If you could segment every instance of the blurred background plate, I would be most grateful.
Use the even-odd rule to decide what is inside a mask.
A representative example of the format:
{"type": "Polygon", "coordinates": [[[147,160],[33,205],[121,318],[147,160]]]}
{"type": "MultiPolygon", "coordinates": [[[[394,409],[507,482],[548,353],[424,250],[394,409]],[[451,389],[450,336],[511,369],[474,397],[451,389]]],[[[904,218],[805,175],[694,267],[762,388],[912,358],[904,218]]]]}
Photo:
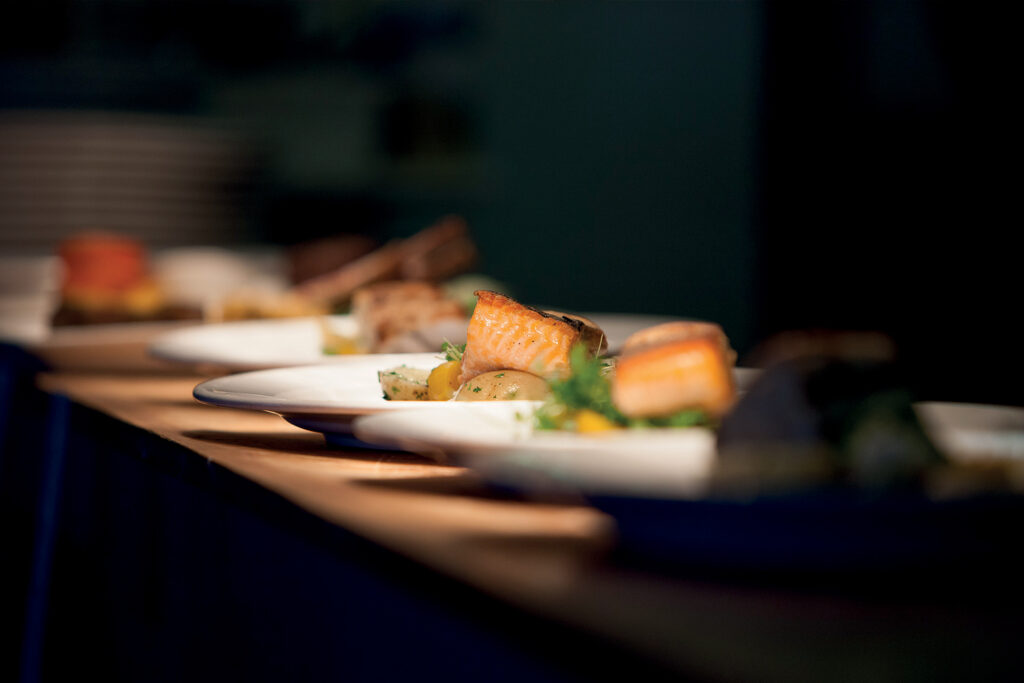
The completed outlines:
{"type": "MultiPolygon", "coordinates": [[[[346,357],[323,354],[323,334],[319,317],[295,318],[228,322],[207,324],[174,331],[153,341],[150,350],[153,355],[164,360],[182,363],[215,365],[233,371],[240,371],[336,362],[346,357]]],[[[618,348],[629,335],[640,329],[678,318],[656,316],[602,313],[586,315],[604,330],[612,350],[618,348]]],[[[332,332],[345,336],[355,336],[358,331],[355,321],[346,314],[323,317],[332,332]]]]}
{"type": "Polygon", "coordinates": [[[70,371],[113,372],[120,373],[144,371],[150,373],[179,373],[181,369],[151,356],[148,350],[154,340],[166,334],[193,326],[195,321],[141,321],[135,322],[64,326],[51,328],[47,322],[44,336],[35,341],[30,341],[26,346],[52,369],[70,371]]]}
{"type": "Polygon", "coordinates": [[[150,353],[157,358],[178,363],[218,366],[231,371],[240,371],[306,365],[344,360],[346,356],[324,354],[323,323],[332,331],[343,336],[354,336],[357,331],[355,321],[348,315],[335,315],[322,318],[313,317],[261,320],[249,320],[199,325],[170,332],[155,339],[150,346],[150,353]]]}

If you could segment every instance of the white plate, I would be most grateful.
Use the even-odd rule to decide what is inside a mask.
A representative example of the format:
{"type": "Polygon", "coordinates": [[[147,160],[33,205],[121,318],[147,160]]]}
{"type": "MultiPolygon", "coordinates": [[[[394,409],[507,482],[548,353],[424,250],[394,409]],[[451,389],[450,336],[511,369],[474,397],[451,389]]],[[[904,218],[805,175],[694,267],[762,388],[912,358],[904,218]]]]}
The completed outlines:
{"type": "MultiPolygon", "coordinates": [[[[216,365],[235,371],[297,366],[336,361],[346,357],[323,354],[323,337],[320,319],[316,317],[240,321],[199,325],[171,332],[154,340],[149,349],[152,356],[179,363],[216,365]]],[[[354,336],[357,330],[355,321],[348,315],[327,316],[327,322],[333,331],[346,336],[354,336]]]]}
{"type": "MultiPolygon", "coordinates": [[[[443,413],[416,409],[359,418],[353,424],[354,435],[364,442],[404,449],[440,459],[446,456],[481,472],[491,482],[524,490],[574,491],[590,496],[637,496],[688,499],[706,494],[715,458],[715,436],[704,428],[633,430],[588,435],[532,430],[532,407],[497,403],[456,403],[443,413]]],[[[958,463],[989,459],[1024,461],[1024,408],[928,402],[917,404],[918,413],[937,446],[958,463]]],[[[738,384],[741,388],[751,381],[757,371],[737,369],[738,384]]]]}
{"type": "Polygon", "coordinates": [[[941,402],[921,402],[914,405],[917,415],[936,446],[955,460],[962,463],[991,460],[1024,462],[1024,408],[1011,406],[941,402]]]}
{"type": "Polygon", "coordinates": [[[359,418],[352,424],[355,436],[365,442],[404,449],[439,459],[446,457],[478,470],[492,481],[525,489],[575,488],[591,492],[604,490],[684,493],[694,495],[700,492],[713,464],[715,452],[714,433],[705,428],[625,430],[589,435],[532,429],[532,415],[536,402],[481,402],[476,403],[451,403],[446,411],[414,409],[359,418]]]}
{"type": "MultiPolygon", "coordinates": [[[[180,363],[217,365],[233,371],[251,370],[337,362],[345,356],[326,355],[322,351],[322,334],[319,319],[314,317],[244,321],[200,325],[173,332],[156,339],[150,347],[150,353],[158,358],[180,363]]],[[[585,314],[605,331],[610,350],[618,348],[629,335],[640,329],[678,318],[621,314],[585,314]]],[[[356,322],[348,315],[327,316],[331,329],[342,335],[353,336],[357,333],[356,322]]]]}
{"type": "Polygon", "coordinates": [[[266,411],[278,414],[296,426],[330,435],[349,435],[353,418],[361,415],[406,409],[413,407],[431,409],[451,407],[455,402],[426,402],[385,400],[377,376],[378,371],[401,365],[417,368],[432,368],[444,361],[440,353],[417,353],[338,356],[333,364],[280,368],[242,373],[208,380],[195,387],[193,394],[200,401],[217,406],[266,411]]]}

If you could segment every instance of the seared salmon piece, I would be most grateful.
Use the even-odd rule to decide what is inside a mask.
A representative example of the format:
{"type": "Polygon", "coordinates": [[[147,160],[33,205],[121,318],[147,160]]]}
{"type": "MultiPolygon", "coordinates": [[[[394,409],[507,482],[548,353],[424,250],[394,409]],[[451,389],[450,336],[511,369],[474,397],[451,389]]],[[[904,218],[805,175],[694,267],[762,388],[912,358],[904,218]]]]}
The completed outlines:
{"type": "Polygon", "coordinates": [[[549,313],[521,304],[510,298],[492,291],[477,290],[478,300],[468,326],[466,348],[462,358],[462,371],[459,377],[460,384],[484,372],[505,369],[520,370],[544,377],[564,376],[569,372],[569,353],[576,344],[583,342],[584,324],[579,320],[561,314],[549,313]]]}
{"type": "Polygon", "coordinates": [[[735,357],[721,328],[713,323],[698,323],[683,322],[664,324],[638,332],[628,339],[616,363],[612,383],[612,399],[617,408],[626,416],[636,418],[668,416],[685,409],[701,409],[713,416],[721,416],[730,409],[735,400],[736,392],[732,371],[735,357]]]}
{"type": "Polygon", "coordinates": [[[640,330],[629,336],[623,344],[620,353],[627,354],[671,341],[707,336],[713,337],[720,343],[730,364],[735,363],[736,353],[730,348],[728,339],[720,325],[711,322],[701,321],[671,321],[640,330]]]}

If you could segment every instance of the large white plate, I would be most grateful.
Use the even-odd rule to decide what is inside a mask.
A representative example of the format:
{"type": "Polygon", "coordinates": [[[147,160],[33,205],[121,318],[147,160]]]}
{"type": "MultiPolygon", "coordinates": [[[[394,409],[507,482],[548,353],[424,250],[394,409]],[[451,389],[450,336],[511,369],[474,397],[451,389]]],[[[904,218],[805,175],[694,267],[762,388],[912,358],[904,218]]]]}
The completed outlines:
{"type": "Polygon", "coordinates": [[[452,403],[446,411],[416,409],[359,418],[352,424],[355,436],[365,442],[404,449],[439,459],[448,458],[478,470],[493,482],[530,489],[576,488],[587,491],[605,490],[697,494],[703,487],[714,461],[715,439],[713,432],[705,428],[625,430],[589,435],[533,429],[532,413],[537,404],[518,405],[514,402],[452,403]]]}
{"type": "MultiPolygon", "coordinates": [[[[417,353],[338,356],[333,364],[280,368],[248,372],[211,379],[196,386],[193,393],[196,399],[209,404],[226,407],[266,411],[278,414],[296,426],[330,435],[350,435],[352,420],[361,415],[407,409],[414,407],[431,410],[452,408],[456,402],[425,402],[385,400],[377,376],[378,371],[401,365],[417,368],[432,368],[444,361],[440,353],[417,353]]],[[[534,402],[516,401],[508,403],[531,407],[534,402]]]]}
{"type": "MultiPolygon", "coordinates": [[[[705,494],[715,457],[715,439],[712,431],[703,428],[628,430],[590,435],[532,430],[531,408],[497,402],[452,404],[445,413],[417,409],[416,403],[407,411],[363,417],[353,423],[353,432],[361,441],[400,448],[435,457],[448,456],[485,474],[492,482],[516,487],[573,490],[586,495],[641,495],[651,497],[688,498],[705,494]]],[[[936,402],[917,403],[917,412],[935,444],[955,462],[966,463],[992,460],[1024,462],[1024,408],[936,402]]],[[[741,389],[754,378],[756,371],[740,367],[736,376],[741,389]]]]}
{"type": "MultiPolygon", "coordinates": [[[[199,325],[172,332],[157,339],[150,345],[150,353],[158,358],[179,363],[216,365],[233,371],[240,371],[338,362],[343,356],[327,355],[322,352],[322,333],[319,319],[314,317],[244,321],[199,325]]],[[[678,318],[657,316],[603,313],[605,314],[585,314],[603,329],[608,339],[610,349],[618,349],[629,335],[640,329],[678,318]]],[[[357,333],[356,321],[346,314],[326,317],[331,329],[342,335],[353,336],[357,333]]]]}

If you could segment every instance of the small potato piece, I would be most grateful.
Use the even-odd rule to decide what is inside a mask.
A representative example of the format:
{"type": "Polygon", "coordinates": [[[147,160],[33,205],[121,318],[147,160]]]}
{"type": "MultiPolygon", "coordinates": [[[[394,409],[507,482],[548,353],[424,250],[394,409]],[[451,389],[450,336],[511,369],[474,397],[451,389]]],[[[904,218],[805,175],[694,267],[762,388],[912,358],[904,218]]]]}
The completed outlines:
{"type": "Polygon", "coordinates": [[[444,362],[432,370],[428,378],[428,399],[433,401],[450,400],[455,394],[459,387],[458,377],[461,371],[461,362],[457,360],[444,362]]]}
{"type": "Polygon", "coordinates": [[[428,400],[428,378],[431,370],[398,366],[377,372],[385,400],[428,400]]]}
{"type": "Polygon", "coordinates": [[[497,400],[544,400],[550,392],[546,381],[537,375],[517,370],[499,370],[481,374],[464,383],[456,395],[455,400],[462,401],[497,400]]]}

